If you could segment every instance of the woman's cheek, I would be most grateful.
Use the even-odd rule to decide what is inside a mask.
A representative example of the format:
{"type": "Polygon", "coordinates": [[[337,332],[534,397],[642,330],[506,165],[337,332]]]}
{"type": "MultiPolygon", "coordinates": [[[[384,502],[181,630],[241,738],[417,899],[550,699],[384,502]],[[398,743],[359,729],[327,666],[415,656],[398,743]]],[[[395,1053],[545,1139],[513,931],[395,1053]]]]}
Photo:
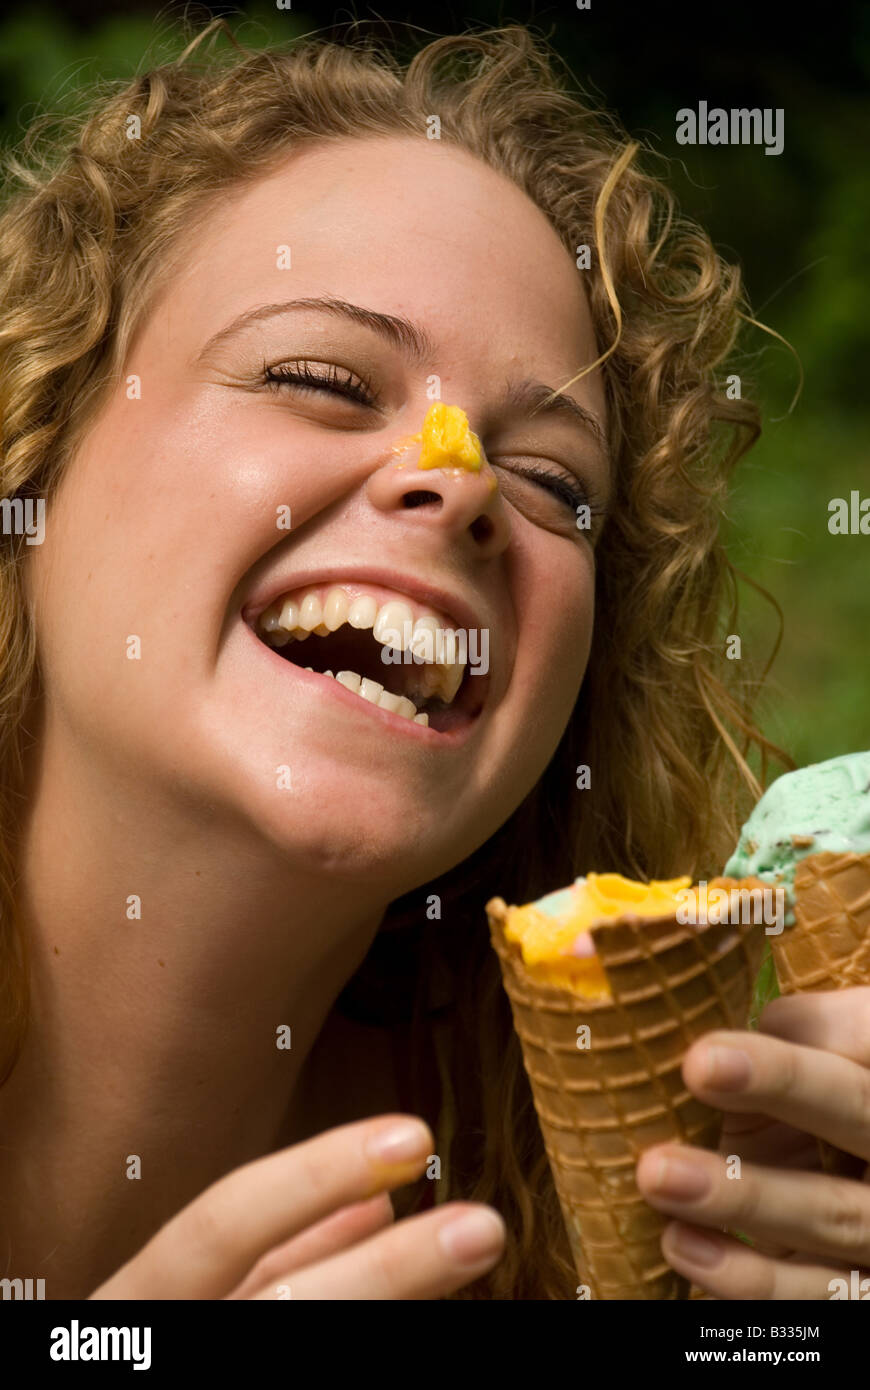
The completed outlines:
{"type": "Polygon", "coordinates": [[[566,618],[564,612],[558,615],[558,621],[550,614],[549,624],[541,615],[536,631],[524,644],[522,672],[514,671],[520,686],[519,714],[514,727],[514,765],[533,785],[554,755],[570,721],[587,666],[591,644],[592,604],[579,603],[566,618]]]}
{"type": "Polygon", "coordinates": [[[569,585],[553,584],[552,580],[541,590],[549,595],[537,613],[536,632],[532,641],[538,697],[545,705],[552,718],[566,720],[576,701],[590,655],[594,617],[594,591],[591,580],[577,585],[571,598],[569,585]]]}

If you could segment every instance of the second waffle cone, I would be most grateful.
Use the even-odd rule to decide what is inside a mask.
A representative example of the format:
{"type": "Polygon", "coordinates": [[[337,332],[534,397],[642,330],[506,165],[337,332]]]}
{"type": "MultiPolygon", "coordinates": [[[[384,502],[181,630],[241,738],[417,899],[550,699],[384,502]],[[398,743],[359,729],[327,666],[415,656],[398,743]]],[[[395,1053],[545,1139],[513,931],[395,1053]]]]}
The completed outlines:
{"type": "MultiPolygon", "coordinates": [[[[781,994],[833,990],[870,984],[870,855],[826,852],[806,856],[796,866],[794,884],[794,925],[770,940],[781,994]]],[[[850,1173],[856,1161],[824,1140],[818,1141],[822,1165],[830,1173],[850,1173]]]]}
{"type": "Polygon", "coordinates": [[[805,991],[833,990],[853,986],[870,984],[870,855],[824,852],[805,857],[796,866],[794,883],[795,925],[772,939],[772,950],[780,989],[783,994],[805,991]]]}

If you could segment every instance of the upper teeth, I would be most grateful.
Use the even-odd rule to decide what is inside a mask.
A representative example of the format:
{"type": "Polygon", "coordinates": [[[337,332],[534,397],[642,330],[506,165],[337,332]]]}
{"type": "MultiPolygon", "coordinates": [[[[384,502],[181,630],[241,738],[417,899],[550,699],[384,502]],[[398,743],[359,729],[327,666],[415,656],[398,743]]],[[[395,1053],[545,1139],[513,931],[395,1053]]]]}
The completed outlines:
{"type": "MultiPolygon", "coordinates": [[[[292,640],[305,640],[312,634],[325,637],[346,623],[357,629],[371,629],[374,640],[394,649],[411,651],[423,665],[416,666],[414,680],[418,704],[433,696],[448,704],[453,700],[463,680],[465,661],[451,661],[451,643],[441,619],[434,612],[422,610],[415,617],[411,605],[403,599],[391,598],[380,605],[374,596],[364,593],[353,595],[335,585],[324,596],[314,590],[279,599],[267,608],[258,619],[259,634],[272,646],[283,646],[292,640]]],[[[353,681],[343,680],[342,676],[356,674],[339,672],[338,679],[349,688],[357,689],[353,681]]],[[[390,700],[409,701],[385,691],[390,700]]],[[[367,682],[372,688],[378,682],[367,682]]],[[[365,697],[366,690],[358,689],[365,697]]]]}

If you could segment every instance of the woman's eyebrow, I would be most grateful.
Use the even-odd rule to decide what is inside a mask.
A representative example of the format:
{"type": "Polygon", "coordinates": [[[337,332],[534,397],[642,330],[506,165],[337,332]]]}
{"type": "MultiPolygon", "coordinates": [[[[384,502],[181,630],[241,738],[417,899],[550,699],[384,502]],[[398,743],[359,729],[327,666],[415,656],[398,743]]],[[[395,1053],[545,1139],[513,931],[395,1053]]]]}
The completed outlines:
{"type": "Polygon", "coordinates": [[[556,389],[536,381],[527,379],[507,383],[503,404],[531,415],[556,416],[566,417],[582,424],[584,428],[592,433],[605,459],[609,462],[609,448],[603,424],[595,413],[568,395],[560,394],[556,389]]]}
{"type": "Polygon", "coordinates": [[[364,308],[330,296],[306,298],[260,306],[243,313],[209,339],[197,358],[197,362],[202,361],[217,347],[255,322],[261,322],[280,315],[301,311],[320,311],[347,318],[372,330],[401,350],[413,360],[421,364],[430,361],[435,355],[434,344],[426,332],[406,319],[364,308]]]}

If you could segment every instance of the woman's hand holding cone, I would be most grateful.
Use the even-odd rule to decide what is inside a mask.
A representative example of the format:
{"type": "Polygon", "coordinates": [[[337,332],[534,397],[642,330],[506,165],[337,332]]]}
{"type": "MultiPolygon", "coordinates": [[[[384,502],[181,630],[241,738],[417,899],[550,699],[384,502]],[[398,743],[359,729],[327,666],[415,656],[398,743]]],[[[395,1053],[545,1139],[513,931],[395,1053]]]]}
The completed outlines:
{"type": "Polygon", "coordinates": [[[665,1231],[661,1248],[671,1266],[717,1299],[828,1300],[844,1287],[870,1299],[870,987],[778,998],[762,1012],[758,1032],[712,1032],[694,1044],[684,1058],[683,1078],[694,1095],[726,1113],[719,1154],[676,1144],[659,1145],[645,1152],[637,1167],[637,1183],[649,1205],[677,1219],[665,1231]],[[854,1176],[835,1176],[822,1171],[816,1138],[822,1138],[855,1157],[854,1176]],[[723,1231],[739,1231],[752,1241],[752,1247],[723,1231]],[[663,1184],[667,1177],[673,1188],[666,1194],[663,1184]]]}

